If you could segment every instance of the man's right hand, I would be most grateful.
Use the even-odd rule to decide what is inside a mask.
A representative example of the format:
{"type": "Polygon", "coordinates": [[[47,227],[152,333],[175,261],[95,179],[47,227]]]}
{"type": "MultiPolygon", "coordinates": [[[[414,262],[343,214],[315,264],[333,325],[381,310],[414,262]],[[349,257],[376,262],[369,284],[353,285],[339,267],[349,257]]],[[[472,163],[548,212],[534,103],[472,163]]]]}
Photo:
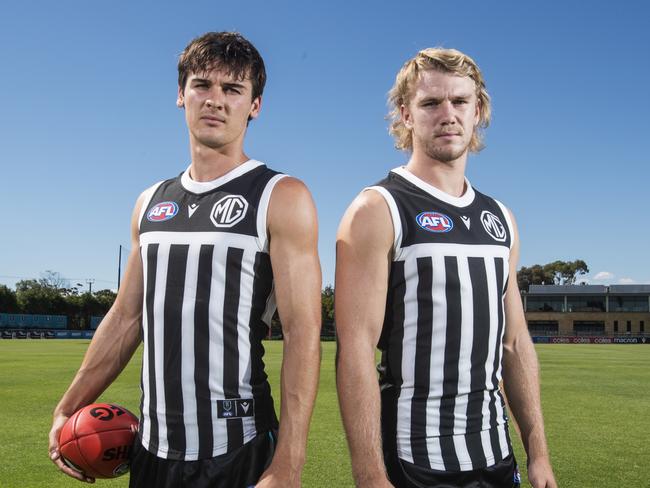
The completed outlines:
{"type": "Polygon", "coordinates": [[[62,472],[71,477],[83,482],[94,483],[95,479],[73,469],[64,463],[59,450],[59,438],[60,432],[64,425],[68,421],[69,416],[62,414],[54,414],[52,426],[49,435],[49,456],[51,460],[58,468],[62,472]]]}

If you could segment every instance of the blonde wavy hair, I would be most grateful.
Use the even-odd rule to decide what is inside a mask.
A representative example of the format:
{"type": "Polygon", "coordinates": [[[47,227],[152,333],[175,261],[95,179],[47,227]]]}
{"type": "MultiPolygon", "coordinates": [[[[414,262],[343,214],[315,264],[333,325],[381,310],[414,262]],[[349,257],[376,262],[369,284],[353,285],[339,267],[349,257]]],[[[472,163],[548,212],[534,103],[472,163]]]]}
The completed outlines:
{"type": "Polygon", "coordinates": [[[473,59],[467,55],[455,49],[446,49],[437,47],[424,49],[418,52],[416,56],[406,62],[398,73],[394,84],[388,94],[388,103],[390,111],[387,117],[390,122],[389,132],[395,139],[395,148],[402,150],[412,151],[413,147],[412,131],[403,124],[400,112],[400,106],[409,104],[412,94],[412,87],[422,71],[433,70],[469,77],[475,82],[476,91],[479,107],[479,124],[472,137],[469,147],[470,152],[478,152],[484,147],[482,134],[482,130],[488,127],[490,122],[491,112],[490,100],[481,71],[473,59]]]}

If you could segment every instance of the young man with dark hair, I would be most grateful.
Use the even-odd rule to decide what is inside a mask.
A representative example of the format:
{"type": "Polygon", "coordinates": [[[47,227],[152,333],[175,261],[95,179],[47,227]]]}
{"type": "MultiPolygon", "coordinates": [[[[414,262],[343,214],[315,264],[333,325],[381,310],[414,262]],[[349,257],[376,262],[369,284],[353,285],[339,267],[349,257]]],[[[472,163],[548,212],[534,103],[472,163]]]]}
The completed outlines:
{"type": "Polygon", "coordinates": [[[354,477],[358,487],[439,488],[512,488],[520,484],[509,436],[506,409],[500,389],[501,378],[512,411],[518,423],[528,458],[528,474],[533,488],[556,488],[547,450],[540,401],[536,355],[526,325],[516,278],[519,245],[514,219],[505,205],[475,190],[464,176],[468,153],[482,149],[481,131],[490,121],[490,102],[479,67],[470,57],[454,49],[424,49],[402,67],[389,97],[395,147],[411,152],[407,165],[392,170],[384,180],[362,192],[348,209],[340,225],[337,242],[336,295],[337,340],[337,382],[341,408],[351,454],[354,477]],[[382,351],[379,383],[374,370],[375,347],[382,351]]]}
{"type": "Polygon", "coordinates": [[[189,133],[191,164],[180,176],[150,186],[137,200],[132,219],[132,249],[119,296],[94,336],[80,369],[55,410],[50,437],[50,457],[62,472],[83,481],[95,481],[63,464],[58,448],[58,435],[65,421],[78,409],[94,401],[118,375],[143,340],[141,421],[132,459],[130,486],[139,488],[170,487],[213,488],[260,487],[299,487],[305,456],[307,433],[317,388],[320,357],[320,267],[317,251],[317,218],[311,195],[301,181],[273,171],[244,154],[243,144],[248,122],[259,115],[266,76],[263,60],[253,45],[236,32],[208,33],[192,41],[180,56],[177,106],[184,108],[189,133]],[[280,429],[264,368],[262,342],[277,305],[284,330],[280,429]]]}

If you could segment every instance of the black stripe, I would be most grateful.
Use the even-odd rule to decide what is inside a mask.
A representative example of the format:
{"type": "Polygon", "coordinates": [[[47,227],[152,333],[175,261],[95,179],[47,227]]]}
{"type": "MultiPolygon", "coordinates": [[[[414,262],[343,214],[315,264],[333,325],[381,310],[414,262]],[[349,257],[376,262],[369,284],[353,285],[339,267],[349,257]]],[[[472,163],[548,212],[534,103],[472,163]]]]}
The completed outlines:
{"type": "Polygon", "coordinates": [[[497,333],[493,369],[491,390],[491,399],[489,408],[491,417],[490,420],[490,440],[496,463],[502,459],[501,448],[497,430],[498,424],[496,405],[497,397],[497,391],[499,400],[502,400],[499,390],[499,382],[497,376],[497,371],[501,364],[501,355],[502,351],[501,342],[501,336],[504,324],[503,296],[505,292],[504,287],[504,263],[502,258],[495,258],[494,262],[496,275],[496,288],[499,293],[497,297],[497,333]]]}
{"type": "Polygon", "coordinates": [[[417,293],[418,314],[415,356],[414,385],[414,392],[411,403],[411,447],[414,464],[430,468],[427,445],[427,434],[426,429],[427,423],[426,408],[429,391],[430,379],[431,343],[433,315],[432,284],[432,257],[422,257],[417,259],[418,280],[417,293]]]}
{"type": "Polygon", "coordinates": [[[159,248],[159,244],[150,244],[147,248],[147,258],[146,294],[147,334],[148,332],[147,348],[148,352],[149,394],[149,411],[150,425],[149,450],[154,453],[158,450],[159,442],[158,436],[159,430],[156,405],[157,403],[156,380],[155,355],[154,332],[154,309],[157,257],[159,248]]]}
{"type": "Polygon", "coordinates": [[[268,327],[261,318],[265,311],[268,298],[272,290],[273,276],[269,254],[258,252],[255,257],[254,270],[253,268],[254,277],[250,320],[249,324],[251,351],[251,385],[254,401],[256,432],[260,433],[277,428],[278,422],[275,414],[271,392],[266,373],[263,358],[265,352],[262,342],[268,331],[268,327]]]}
{"type": "MultiPolygon", "coordinates": [[[[486,384],[486,374],[485,370],[489,349],[489,339],[490,321],[487,276],[484,258],[469,257],[468,262],[469,272],[472,286],[473,304],[473,339],[471,357],[471,375],[470,392],[468,397],[466,433],[471,434],[480,432],[482,428],[482,409],[486,384]]],[[[486,466],[486,459],[480,437],[467,435],[466,439],[468,452],[475,468],[486,466]]]]}
{"type": "Polygon", "coordinates": [[[378,346],[383,353],[380,367],[382,387],[395,387],[395,396],[398,398],[403,380],[402,375],[402,353],[405,315],[404,306],[406,287],[406,282],[404,272],[404,261],[392,262],[389,282],[384,323],[378,346]]]}
{"type": "Polygon", "coordinates": [[[212,456],[213,450],[213,425],[212,421],[213,407],[211,400],[211,394],[209,386],[209,371],[210,367],[209,354],[210,335],[209,318],[210,299],[212,275],[212,264],[214,245],[202,245],[200,249],[198,268],[198,276],[196,286],[196,297],[194,315],[194,355],[195,359],[194,376],[196,392],[197,416],[197,422],[199,441],[199,459],[204,459],[212,456]]]}
{"type": "Polygon", "coordinates": [[[440,406],[440,436],[441,452],[446,471],[460,471],[460,465],[455,450],[452,437],[453,433],[455,400],[458,390],[458,384],[462,312],[459,274],[457,258],[452,256],[445,256],[445,295],[447,307],[446,335],[443,378],[443,388],[440,406]]]}
{"type": "MultiPolygon", "coordinates": [[[[239,361],[238,338],[238,314],[240,295],[241,268],[243,255],[243,249],[229,247],[227,254],[225,273],[225,283],[223,319],[224,353],[223,383],[225,399],[239,398],[239,361]]],[[[229,452],[243,445],[243,428],[242,419],[227,419],[228,447],[229,452]]]]}
{"type": "Polygon", "coordinates": [[[186,270],[189,245],[183,245],[171,244],[169,254],[164,305],[164,329],[163,340],[165,396],[168,449],[168,454],[173,458],[184,456],[186,447],[185,428],[183,413],[182,382],[181,376],[182,318],[182,313],[186,270]]]}

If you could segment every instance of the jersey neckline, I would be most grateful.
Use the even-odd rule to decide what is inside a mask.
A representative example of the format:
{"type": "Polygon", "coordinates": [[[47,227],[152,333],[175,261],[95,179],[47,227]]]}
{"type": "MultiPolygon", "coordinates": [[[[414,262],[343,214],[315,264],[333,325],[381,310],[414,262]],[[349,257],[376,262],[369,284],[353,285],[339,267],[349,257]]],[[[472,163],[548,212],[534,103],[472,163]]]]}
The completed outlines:
{"type": "Polygon", "coordinates": [[[467,178],[465,177],[466,190],[463,195],[459,197],[455,197],[441,190],[426,182],[407,170],[403,165],[390,171],[400,176],[427,193],[436,198],[453,206],[461,208],[469,206],[474,201],[475,195],[474,189],[467,178]]]}
{"type": "Polygon", "coordinates": [[[252,170],[264,164],[264,163],[250,158],[249,160],[234,168],[225,174],[213,180],[205,182],[199,182],[194,180],[189,176],[191,165],[181,174],[181,185],[188,191],[198,194],[202,194],[215,189],[252,170]]]}

